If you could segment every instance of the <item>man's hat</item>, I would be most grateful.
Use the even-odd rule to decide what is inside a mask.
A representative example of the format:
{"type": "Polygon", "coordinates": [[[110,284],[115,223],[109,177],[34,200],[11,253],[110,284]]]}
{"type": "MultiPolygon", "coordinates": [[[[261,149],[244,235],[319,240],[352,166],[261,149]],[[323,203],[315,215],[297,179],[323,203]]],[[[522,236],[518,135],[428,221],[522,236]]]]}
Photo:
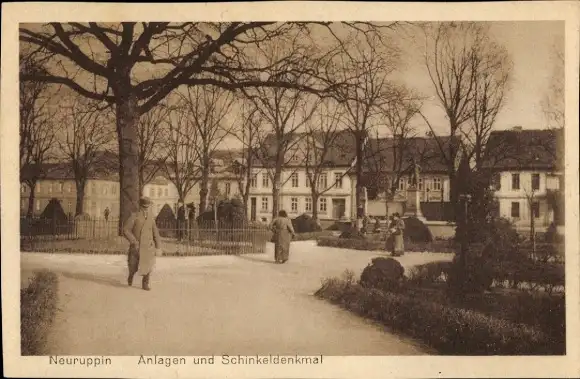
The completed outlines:
{"type": "Polygon", "coordinates": [[[152,201],[147,197],[142,197],[139,201],[140,208],[141,207],[149,207],[152,203],[152,201]]]}

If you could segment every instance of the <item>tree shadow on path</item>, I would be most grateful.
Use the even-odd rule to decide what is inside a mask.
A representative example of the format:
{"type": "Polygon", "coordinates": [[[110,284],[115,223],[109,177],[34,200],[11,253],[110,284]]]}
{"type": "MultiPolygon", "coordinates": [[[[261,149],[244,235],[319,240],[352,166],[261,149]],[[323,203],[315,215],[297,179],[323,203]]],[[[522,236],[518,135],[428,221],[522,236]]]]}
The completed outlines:
{"type": "Polygon", "coordinates": [[[88,281],[98,284],[111,286],[121,288],[126,288],[128,287],[126,283],[124,283],[117,279],[101,277],[95,276],[91,274],[83,273],[59,272],[60,275],[67,278],[79,280],[88,281]]]}
{"type": "Polygon", "coordinates": [[[244,255],[236,255],[237,258],[244,260],[261,263],[266,264],[276,264],[276,262],[271,258],[265,255],[266,256],[259,257],[255,257],[244,255]]]}

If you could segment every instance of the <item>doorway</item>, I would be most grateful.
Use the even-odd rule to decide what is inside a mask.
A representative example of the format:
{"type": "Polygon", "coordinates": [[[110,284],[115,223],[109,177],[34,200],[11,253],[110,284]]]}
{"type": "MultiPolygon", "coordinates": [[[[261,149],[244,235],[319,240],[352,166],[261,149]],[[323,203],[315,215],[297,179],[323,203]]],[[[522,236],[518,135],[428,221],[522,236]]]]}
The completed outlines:
{"type": "Polygon", "coordinates": [[[339,220],[345,216],[346,204],[346,203],[345,199],[338,198],[334,198],[333,200],[332,198],[332,209],[333,219],[339,220]]]}

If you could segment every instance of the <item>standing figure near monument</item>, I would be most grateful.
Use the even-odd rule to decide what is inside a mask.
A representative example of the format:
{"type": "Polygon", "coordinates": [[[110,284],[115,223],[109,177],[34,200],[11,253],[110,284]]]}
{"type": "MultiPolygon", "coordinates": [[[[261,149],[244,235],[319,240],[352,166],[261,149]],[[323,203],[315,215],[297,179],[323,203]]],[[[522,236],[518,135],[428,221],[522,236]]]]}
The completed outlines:
{"type": "Polygon", "coordinates": [[[295,234],[295,232],[291,221],[288,217],[286,211],[280,210],[278,214],[278,217],[273,220],[270,226],[273,233],[273,241],[275,245],[275,263],[285,263],[289,258],[290,243],[295,234]]]}
{"type": "Polygon", "coordinates": [[[392,256],[402,256],[404,253],[404,234],[405,224],[398,212],[397,212],[392,215],[393,219],[389,227],[390,234],[392,239],[392,256]]]}
{"type": "Polygon", "coordinates": [[[142,198],[139,202],[140,209],[136,212],[132,213],[124,225],[123,230],[124,235],[130,244],[128,255],[128,267],[129,271],[128,280],[128,285],[132,286],[134,274],[143,275],[142,284],[143,290],[150,290],[150,276],[154,266],[157,252],[160,248],[160,235],[153,216],[149,211],[151,200],[147,198],[142,198]]]}

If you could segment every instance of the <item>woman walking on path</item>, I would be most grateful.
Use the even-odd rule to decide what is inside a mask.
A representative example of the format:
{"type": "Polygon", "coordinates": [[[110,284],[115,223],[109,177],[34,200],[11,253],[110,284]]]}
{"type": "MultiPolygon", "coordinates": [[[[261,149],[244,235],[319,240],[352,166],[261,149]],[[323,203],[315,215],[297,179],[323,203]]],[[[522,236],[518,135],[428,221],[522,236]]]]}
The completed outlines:
{"type": "Polygon", "coordinates": [[[273,241],[275,245],[275,263],[285,263],[289,257],[289,253],[290,243],[295,234],[291,221],[284,210],[278,212],[278,217],[273,220],[270,227],[273,233],[273,241]]]}
{"type": "Polygon", "coordinates": [[[404,235],[405,223],[397,212],[392,215],[393,216],[393,220],[389,226],[389,231],[391,235],[392,241],[392,256],[402,256],[404,253],[404,235]]]}

